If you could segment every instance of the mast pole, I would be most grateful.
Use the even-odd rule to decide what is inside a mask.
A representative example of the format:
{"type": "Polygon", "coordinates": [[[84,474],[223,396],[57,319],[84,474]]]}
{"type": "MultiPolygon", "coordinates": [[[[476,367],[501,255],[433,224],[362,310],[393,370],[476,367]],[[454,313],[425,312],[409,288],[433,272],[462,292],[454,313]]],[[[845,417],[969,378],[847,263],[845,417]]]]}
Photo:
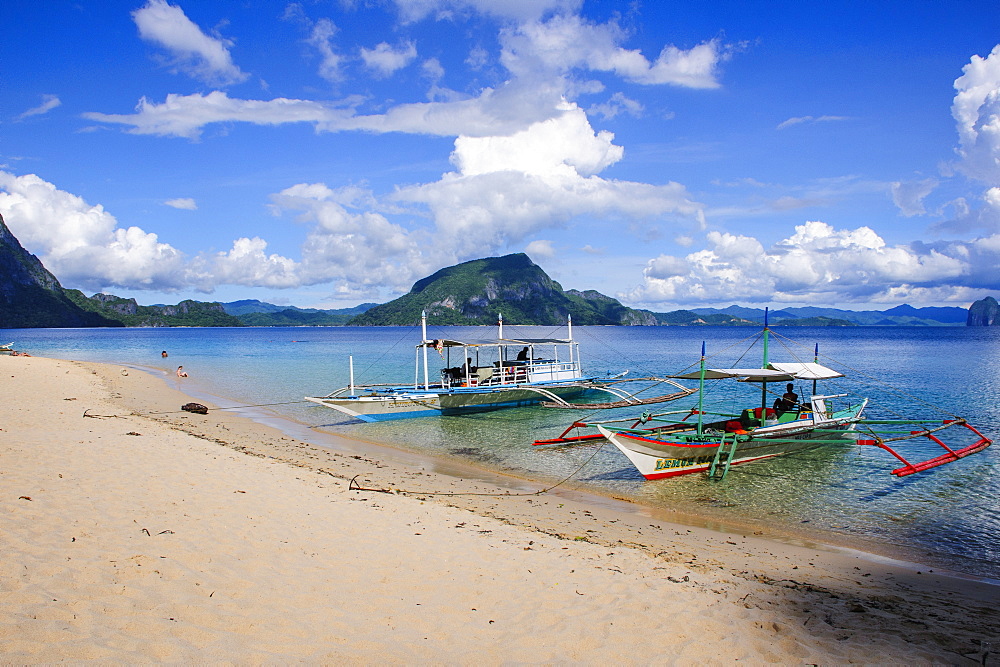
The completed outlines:
{"type": "Polygon", "coordinates": [[[571,369],[573,367],[574,359],[574,350],[572,330],[572,315],[568,314],[567,318],[568,334],[568,338],[570,342],[569,349],[569,354],[570,356],[569,361],[571,369]]]}
{"type": "Polygon", "coordinates": [[[352,397],[355,396],[355,381],[354,374],[353,355],[349,355],[349,364],[350,386],[350,394],[352,397]]]}
{"type": "Polygon", "coordinates": [[[506,384],[507,380],[506,374],[506,370],[504,366],[504,361],[503,330],[503,318],[502,313],[498,313],[498,355],[500,379],[501,384],[506,384]]]}
{"type": "Polygon", "coordinates": [[[705,376],[706,348],[705,341],[703,341],[702,346],[700,362],[699,379],[698,404],[698,411],[697,432],[700,436],[703,431],[703,407],[704,385],[705,376]]]}
{"type": "MultiPolygon", "coordinates": [[[[816,396],[817,390],[817,379],[814,377],[812,384],[812,395],[816,396]]],[[[814,363],[818,364],[818,341],[815,345],[814,354],[814,363]]]]}
{"type": "MultiPolygon", "coordinates": [[[[769,308],[765,307],[764,325],[763,334],[763,363],[762,368],[766,369],[769,363],[769,327],[768,322],[769,308]]],[[[766,418],[767,398],[766,380],[762,380],[761,407],[761,423],[763,424],[766,418]]]]}
{"type": "Polygon", "coordinates": [[[424,387],[425,391],[429,389],[428,365],[427,338],[427,322],[426,311],[422,311],[421,319],[422,329],[423,364],[424,387]]]}

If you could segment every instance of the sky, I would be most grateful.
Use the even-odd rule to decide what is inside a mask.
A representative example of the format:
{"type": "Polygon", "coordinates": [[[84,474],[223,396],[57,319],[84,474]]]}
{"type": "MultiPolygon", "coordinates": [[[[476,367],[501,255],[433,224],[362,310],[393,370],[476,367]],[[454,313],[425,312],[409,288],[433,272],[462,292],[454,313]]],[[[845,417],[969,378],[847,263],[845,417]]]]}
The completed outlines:
{"type": "Polygon", "coordinates": [[[968,304],[1000,290],[1000,4],[990,2],[691,2],[591,0],[199,0],[4,0],[0,13],[0,213],[14,236],[69,288],[135,298],[141,304],[252,299],[307,308],[337,308],[391,300],[442,266],[523,251],[566,289],[595,289],[630,305],[660,312],[701,306],[830,306],[855,309],[968,304]]]}

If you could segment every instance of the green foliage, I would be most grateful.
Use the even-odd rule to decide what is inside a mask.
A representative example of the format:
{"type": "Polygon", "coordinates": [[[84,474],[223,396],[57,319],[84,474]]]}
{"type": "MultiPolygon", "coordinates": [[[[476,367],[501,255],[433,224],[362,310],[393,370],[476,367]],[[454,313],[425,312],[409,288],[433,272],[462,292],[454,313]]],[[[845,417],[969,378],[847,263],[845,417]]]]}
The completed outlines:
{"type": "Polygon", "coordinates": [[[62,289],[47,289],[37,285],[22,285],[13,299],[0,294],[0,328],[50,328],[73,327],[113,327],[122,326],[118,321],[80,308],[74,302],[62,289]]]}
{"type": "Polygon", "coordinates": [[[627,315],[637,320],[650,319],[637,311],[622,306],[618,301],[595,292],[565,291],[522,252],[505,256],[474,260],[443,269],[416,282],[409,293],[391,302],[377,306],[350,320],[349,324],[359,326],[410,326],[420,323],[421,311],[426,311],[430,320],[436,325],[493,325],[502,313],[505,322],[517,325],[540,325],[557,326],[565,323],[568,315],[572,315],[574,324],[587,325],[621,324],[627,315]]]}
{"type": "Polygon", "coordinates": [[[146,327],[174,327],[178,326],[201,327],[217,327],[221,326],[240,327],[244,324],[237,318],[226,314],[221,304],[185,300],[174,306],[139,306],[134,299],[126,299],[111,295],[99,294],[89,298],[77,290],[65,290],[68,297],[82,309],[87,310],[115,323],[111,326],[146,327]]]}

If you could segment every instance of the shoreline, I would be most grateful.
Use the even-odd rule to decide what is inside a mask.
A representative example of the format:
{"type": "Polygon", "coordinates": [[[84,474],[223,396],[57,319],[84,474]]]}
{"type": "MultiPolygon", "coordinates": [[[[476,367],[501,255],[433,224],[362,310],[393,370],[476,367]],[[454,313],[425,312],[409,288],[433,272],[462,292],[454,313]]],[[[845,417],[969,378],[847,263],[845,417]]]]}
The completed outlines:
{"type": "Polygon", "coordinates": [[[0,359],[0,378],[15,391],[0,409],[0,482],[4,548],[11,556],[0,572],[0,653],[17,662],[129,660],[299,660],[468,661],[472,655],[491,663],[511,661],[706,661],[849,662],[978,662],[981,641],[1000,637],[995,586],[967,579],[814,544],[790,544],[740,530],[719,532],[612,503],[588,503],[579,489],[535,495],[545,485],[512,477],[506,490],[489,479],[454,477],[424,455],[407,464],[384,452],[349,453],[359,442],[336,436],[345,452],[304,442],[233,411],[211,410],[207,416],[178,411],[190,397],[151,374],[106,364],[20,357],[0,359]],[[216,599],[191,580],[245,593],[216,599]],[[408,494],[379,492],[393,487],[412,489],[408,494]],[[72,549],[92,549],[82,556],[65,556],[72,549]],[[480,495],[432,495],[439,491],[480,495]]]}
{"type": "MultiPolygon", "coordinates": [[[[992,586],[1000,586],[1000,579],[948,568],[943,562],[934,563],[928,558],[921,562],[915,547],[883,541],[870,540],[856,535],[785,525],[767,525],[751,518],[725,517],[698,512],[696,508],[687,507],[680,509],[659,507],[589,485],[581,485],[571,477],[560,480],[531,478],[513,471],[495,469],[471,460],[447,454],[415,451],[401,444],[387,443],[316,428],[283,415],[258,408],[268,406],[237,406],[217,409],[244,417],[308,444],[338,452],[390,458],[398,465],[428,467],[435,473],[462,479],[474,479],[486,484],[523,491],[530,488],[545,488],[555,485],[548,493],[556,496],[572,498],[579,503],[603,507],[611,511],[635,515],[726,534],[751,534],[764,539],[800,547],[853,554],[873,562],[881,562],[916,571],[931,571],[992,586]]],[[[221,401],[237,403],[230,398],[216,395],[201,389],[196,381],[174,379],[168,369],[129,365],[156,378],[160,373],[168,386],[194,399],[217,405],[221,401]],[[186,391],[182,384],[190,385],[186,391]]]]}

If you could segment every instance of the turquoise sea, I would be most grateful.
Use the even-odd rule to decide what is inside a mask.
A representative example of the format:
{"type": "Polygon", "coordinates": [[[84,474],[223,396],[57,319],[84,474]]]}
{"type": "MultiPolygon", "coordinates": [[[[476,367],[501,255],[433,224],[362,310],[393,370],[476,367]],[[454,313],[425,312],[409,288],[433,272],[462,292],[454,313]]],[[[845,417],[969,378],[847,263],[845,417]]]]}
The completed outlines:
{"type": "MultiPolygon", "coordinates": [[[[314,428],[429,453],[459,456],[483,466],[543,480],[558,480],[573,474],[572,483],[658,507],[672,507],[720,520],[748,520],[797,532],[802,529],[875,543],[933,566],[1000,580],[1000,444],[952,464],[899,480],[888,472],[899,465],[886,452],[849,443],[732,469],[723,482],[712,482],[699,475],[647,482],[614,447],[532,448],[534,439],[556,437],[573,419],[609,417],[537,407],[457,417],[435,417],[370,424],[347,420],[335,411],[301,401],[304,395],[321,395],[348,384],[348,355],[353,355],[357,383],[412,382],[419,328],[319,328],[246,328],[52,329],[0,330],[0,339],[34,355],[122,364],[170,374],[180,364],[190,373],[183,388],[214,396],[221,406],[274,404],[261,409],[314,428]]],[[[848,375],[826,391],[871,397],[870,417],[947,418],[951,412],[965,417],[986,435],[1000,442],[1000,328],[976,327],[775,327],[770,348],[771,361],[811,361],[817,343],[822,362],[848,375]]],[[[712,366],[759,367],[761,348],[746,349],[759,330],[749,327],[574,327],[586,372],[602,376],[628,370],[631,377],[676,373],[696,363],[704,340],[712,366]]],[[[429,327],[430,338],[485,338],[495,336],[493,328],[429,327]]],[[[506,337],[562,337],[566,329],[507,326],[506,337]]],[[[923,438],[901,447],[912,460],[924,460],[942,451],[923,438]]],[[[655,408],[691,407],[693,398],[655,408]]],[[[747,386],[747,406],[760,394],[747,386]]]]}

